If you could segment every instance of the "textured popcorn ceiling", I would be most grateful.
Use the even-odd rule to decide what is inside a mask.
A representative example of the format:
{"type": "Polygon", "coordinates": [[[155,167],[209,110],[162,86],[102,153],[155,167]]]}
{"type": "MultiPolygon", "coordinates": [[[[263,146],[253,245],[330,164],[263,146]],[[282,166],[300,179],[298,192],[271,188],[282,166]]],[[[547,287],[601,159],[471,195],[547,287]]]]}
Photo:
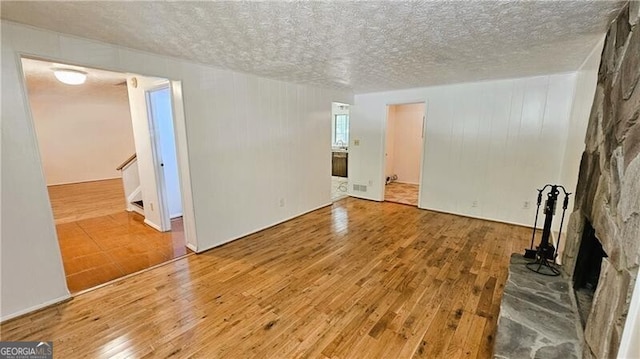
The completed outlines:
{"type": "Polygon", "coordinates": [[[234,70],[292,82],[353,89],[356,93],[460,82],[531,75],[576,70],[591,51],[621,7],[622,3],[606,1],[530,1],[354,2],[333,1],[307,2],[13,2],[1,1],[1,18],[39,27],[234,70]]]}

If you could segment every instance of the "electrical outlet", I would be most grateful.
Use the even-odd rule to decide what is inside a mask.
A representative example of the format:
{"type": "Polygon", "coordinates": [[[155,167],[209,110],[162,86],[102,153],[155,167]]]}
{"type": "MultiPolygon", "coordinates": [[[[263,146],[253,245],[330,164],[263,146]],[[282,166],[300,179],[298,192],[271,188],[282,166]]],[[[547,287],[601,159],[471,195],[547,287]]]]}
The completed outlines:
{"type": "Polygon", "coordinates": [[[150,203],[150,207],[151,211],[154,211],[154,207],[153,203],[150,203]]]}
{"type": "Polygon", "coordinates": [[[285,202],[284,198],[281,198],[279,201],[279,205],[280,207],[284,207],[285,206],[285,202]]]}
{"type": "Polygon", "coordinates": [[[529,209],[530,207],[530,202],[528,201],[524,201],[523,206],[522,208],[525,209],[529,209]]]}
{"type": "Polygon", "coordinates": [[[354,139],[354,146],[359,146],[360,144],[360,140],[358,139],[354,139]]]}
{"type": "Polygon", "coordinates": [[[473,208],[478,207],[478,202],[477,200],[472,202],[472,206],[473,208]]]}

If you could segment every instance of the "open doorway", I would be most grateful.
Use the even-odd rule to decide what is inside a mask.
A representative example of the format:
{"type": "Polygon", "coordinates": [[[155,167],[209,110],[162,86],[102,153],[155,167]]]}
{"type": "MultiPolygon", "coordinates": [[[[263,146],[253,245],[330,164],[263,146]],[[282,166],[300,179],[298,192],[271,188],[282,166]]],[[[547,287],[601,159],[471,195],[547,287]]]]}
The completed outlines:
{"type": "Polygon", "coordinates": [[[347,197],[348,183],[349,132],[350,112],[348,104],[334,102],[332,105],[332,112],[331,116],[332,126],[331,146],[332,150],[331,155],[331,182],[332,184],[331,191],[332,203],[346,197],[347,197]]]}
{"type": "Polygon", "coordinates": [[[387,121],[385,141],[385,183],[384,200],[414,206],[418,206],[421,173],[425,114],[425,103],[412,103],[408,104],[387,105],[387,121]]]}
{"type": "MultiPolygon", "coordinates": [[[[188,254],[185,232],[181,222],[167,232],[161,232],[147,223],[147,212],[144,208],[143,199],[146,189],[141,180],[149,176],[138,155],[138,141],[135,133],[127,79],[128,74],[23,57],[22,65],[31,113],[40,152],[41,163],[45,177],[64,266],[68,288],[75,293],[97,286],[118,278],[188,254]]],[[[146,120],[146,138],[151,136],[150,121],[146,120]]],[[[174,144],[172,166],[177,167],[174,144]]]]}

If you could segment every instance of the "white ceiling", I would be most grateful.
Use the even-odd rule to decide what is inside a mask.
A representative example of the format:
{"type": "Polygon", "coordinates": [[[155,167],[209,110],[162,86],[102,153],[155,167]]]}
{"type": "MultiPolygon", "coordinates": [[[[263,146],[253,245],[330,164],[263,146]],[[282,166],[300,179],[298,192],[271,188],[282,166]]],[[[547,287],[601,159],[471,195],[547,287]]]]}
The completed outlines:
{"type": "Polygon", "coordinates": [[[22,65],[30,98],[51,97],[63,99],[66,101],[86,101],[89,99],[94,102],[99,101],[118,99],[120,101],[128,101],[128,95],[126,83],[126,74],[89,68],[85,67],[73,66],[46,61],[42,61],[34,59],[22,58],[22,65]],[[87,78],[85,83],[81,85],[70,85],[64,84],[57,80],[54,75],[53,70],[58,68],[66,68],[80,70],[87,73],[87,78]]]}
{"type": "Polygon", "coordinates": [[[352,89],[357,93],[491,79],[534,75],[576,70],[593,48],[621,7],[623,3],[607,1],[450,1],[416,2],[393,1],[375,2],[318,1],[310,2],[106,2],[39,2],[31,1],[17,2],[1,1],[2,18],[43,28],[224,68],[299,83],[352,89]]]}

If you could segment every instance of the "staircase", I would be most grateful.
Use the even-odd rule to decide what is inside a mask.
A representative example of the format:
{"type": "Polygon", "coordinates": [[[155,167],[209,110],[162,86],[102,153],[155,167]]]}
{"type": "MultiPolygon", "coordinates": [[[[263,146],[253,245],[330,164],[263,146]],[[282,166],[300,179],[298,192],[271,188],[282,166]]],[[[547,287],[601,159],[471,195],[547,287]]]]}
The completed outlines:
{"type": "Polygon", "coordinates": [[[136,154],[133,154],[119,166],[116,169],[121,172],[124,190],[126,205],[126,210],[130,212],[136,212],[144,216],[144,204],[142,198],[142,193],[139,176],[137,160],[136,154]]]}

